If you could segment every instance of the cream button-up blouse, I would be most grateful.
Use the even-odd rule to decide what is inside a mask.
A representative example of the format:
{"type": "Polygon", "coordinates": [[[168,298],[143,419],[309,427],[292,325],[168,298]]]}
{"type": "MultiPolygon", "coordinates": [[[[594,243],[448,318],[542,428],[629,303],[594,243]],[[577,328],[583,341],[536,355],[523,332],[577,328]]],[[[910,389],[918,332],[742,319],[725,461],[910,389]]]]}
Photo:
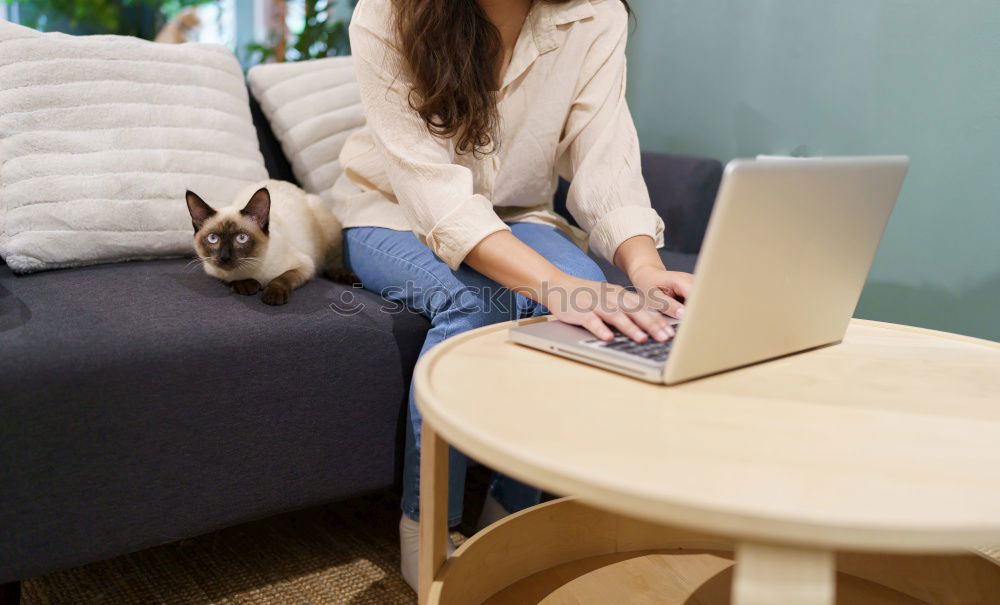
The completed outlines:
{"type": "Polygon", "coordinates": [[[589,237],[589,245],[601,256],[611,261],[619,245],[631,236],[647,235],[663,246],[663,222],[652,208],[641,172],[638,138],[625,100],[627,13],[619,0],[574,0],[558,5],[535,0],[519,35],[497,97],[501,120],[498,150],[488,155],[457,154],[452,140],[433,136],[407,101],[411,88],[392,26],[392,0],[360,0],[349,30],[367,125],[349,137],[339,158],[344,172],[333,188],[335,211],[345,227],[372,226],[411,231],[454,270],[458,267],[470,250],[486,236],[509,228],[506,223],[529,222],[555,225],[585,245],[586,235],[570,227],[553,209],[552,198],[560,175],[571,182],[567,208],[589,237]]]}

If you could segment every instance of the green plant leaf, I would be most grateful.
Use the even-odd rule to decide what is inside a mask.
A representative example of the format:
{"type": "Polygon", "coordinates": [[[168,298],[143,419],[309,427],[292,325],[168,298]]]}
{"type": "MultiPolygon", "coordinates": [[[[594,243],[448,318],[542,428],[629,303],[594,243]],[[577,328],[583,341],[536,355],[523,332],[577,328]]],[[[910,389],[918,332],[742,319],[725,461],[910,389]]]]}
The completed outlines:
{"type": "MultiPolygon", "coordinates": [[[[279,59],[286,61],[297,61],[314,59],[330,56],[351,54],[348,29],[348,22],[336,17],[332,18],[338,0],[290,0],[289,3],[301,2],[304,14],[303,25],[299,31],[289,31],[285,56],[279,59]]],[[[276,42],[264,44],[256,43],[246,46],[247,53],[259,55],[261,61],[276,58],[277,46],[276,42]]],[[[346,8],[352,9],[357,5],[357,0],[341,0],[346,8]]]]}

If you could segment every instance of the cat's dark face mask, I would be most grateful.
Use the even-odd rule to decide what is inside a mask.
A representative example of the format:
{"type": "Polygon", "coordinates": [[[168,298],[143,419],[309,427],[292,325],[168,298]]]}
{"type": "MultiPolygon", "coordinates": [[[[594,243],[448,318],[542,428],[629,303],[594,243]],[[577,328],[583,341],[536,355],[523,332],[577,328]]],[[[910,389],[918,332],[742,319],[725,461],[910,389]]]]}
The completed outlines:
{"type": "Polygon", "coordinates": [[[260,189],[253,195],[248,203],[238,214],[221,215],[201,199],[198,195],[188,191],[186,198],[194,229],[194,246],[199,257],[223,270],[232,270],[258,262],[268,238],[268,222],[270,202],[269,194],[266,189],[260,189]]]}

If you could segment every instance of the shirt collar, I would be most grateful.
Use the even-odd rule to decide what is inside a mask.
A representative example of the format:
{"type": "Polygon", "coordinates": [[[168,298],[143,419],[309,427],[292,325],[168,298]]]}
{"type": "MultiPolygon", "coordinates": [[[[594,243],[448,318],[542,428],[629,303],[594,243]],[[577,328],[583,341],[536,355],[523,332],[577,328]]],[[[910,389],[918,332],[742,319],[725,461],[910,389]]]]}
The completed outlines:
{"type": "Polygon", "coordinates": [[[561,4],[543,3],[542,9],[547,9],[550,14],[552,24],[557,26],[566,24],[595,16],[596,12],[593,6],[592,0],[573,0],[561,4]]]}
{"type": "Polygon", "coordinates": [[[558,4],[537,0],[528,17],[537,50],[542,54],[558,48],[558,41],[555,35],[557,27],[595,16],[596,12],[590,0],[571,0],[567,2],[558,4]]]}
{"type": "Polygon", "coordinates": [[[568,2],[556,4],[539,0],[535,0],[516,43],[513,55],[501,86],[501,91],[511,82],[522,75],[539,56],[559,47],[559,38],[556,34],[559,26],[595,16],[596,12],[592,4],[592,0],[572,0],[568,2]]]}

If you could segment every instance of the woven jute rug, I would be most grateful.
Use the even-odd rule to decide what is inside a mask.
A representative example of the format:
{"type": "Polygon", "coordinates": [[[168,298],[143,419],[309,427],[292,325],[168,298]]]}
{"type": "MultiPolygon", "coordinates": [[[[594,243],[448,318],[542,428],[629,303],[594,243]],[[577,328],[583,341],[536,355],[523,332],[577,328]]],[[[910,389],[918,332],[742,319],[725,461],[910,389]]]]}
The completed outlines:
{"type": "MultiPolygon", "coordinates": [[[[400,576],[398,543],[399,495],[386,491],[342,503],[253,522],[203,536],[32,579],[22,584],[22,602],[26,605],[94,605],[319,604],[388,605],[417,603],[415,595],[400,576]]],[[[483,500],[470,494],[469,508],[477,510],[483,500]]],[[[457,532],[451,536],[458,543],[465,538],[457,532]]],[[[468,520],[458,529],[467,531],[468,520]]]]}

